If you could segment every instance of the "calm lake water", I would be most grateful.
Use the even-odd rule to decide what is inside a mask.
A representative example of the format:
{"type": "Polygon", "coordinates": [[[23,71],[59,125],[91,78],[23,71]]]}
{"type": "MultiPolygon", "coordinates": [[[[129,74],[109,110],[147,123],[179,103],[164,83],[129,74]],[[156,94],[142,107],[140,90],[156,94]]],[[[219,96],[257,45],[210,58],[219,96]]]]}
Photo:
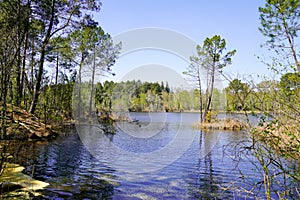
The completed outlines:
{"type": "MultiPolygon", "coordinates": [[[[26,152],[26,160],[22,163],[26,168],[24,173],[31,175],[36,179],[44,181],[50,184],[45,190],[39,191],[48,199],[201,199],[264,199],[263,175],[257,161],[247,147],[250,146],[248,133],[244,132],[217,131],[204,133],[192,127],[198,120],[198,114],[192,113],[131,113],[130,117],[134,122],[121,122],[116,125],[116,135],[111,135],[103,132],[99,126],[78,126],[78,135],[76,130],[70,130],[53,141],[39,144],[34,144],[26,152]]],[[[277,199],[276,194],[271,194],[273,198],[277,199]]],[[[293,188],[300,186],[294,183],[293,188]]]]}

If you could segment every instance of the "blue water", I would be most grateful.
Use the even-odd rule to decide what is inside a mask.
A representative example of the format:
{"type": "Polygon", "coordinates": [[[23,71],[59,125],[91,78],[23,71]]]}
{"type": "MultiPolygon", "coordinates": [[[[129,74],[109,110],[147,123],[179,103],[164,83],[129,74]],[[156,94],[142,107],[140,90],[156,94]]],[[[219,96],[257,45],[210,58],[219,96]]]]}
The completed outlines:
{"type": "MultiPolygon", "coordinates": [[[[131,113],[129,117],[135,122],[119,122],[115,124],[117,131],[115,135],[110,135],[100,130],[98,125],[88,126],[78,126],[76,130],[70,130],[55,140],[44,144],[35,145],[33,150],[29,152],[31,159],[27,163],[25,173],[31,174],[33,171],[33,177],[51,184],[45,190],[39,191],[48,199],[164,199],[264,199],[263,173],[259,164],[249,147],[251,145],[248,133],[240,131],[236,132],[224,131],[201,132],[193,126],[199,119],[198,113],[131,113]]],[[[278,185],[274,184],[272,189],[280,191],[280,176],[278,185]]],[[[288,198],[298,198],[295,193],[291,193],[288,198]]],[[[271,198],[279,199],[274,191],[271,198]]],[[[300,188],[298,183],[291,186],[300,188]]]]}

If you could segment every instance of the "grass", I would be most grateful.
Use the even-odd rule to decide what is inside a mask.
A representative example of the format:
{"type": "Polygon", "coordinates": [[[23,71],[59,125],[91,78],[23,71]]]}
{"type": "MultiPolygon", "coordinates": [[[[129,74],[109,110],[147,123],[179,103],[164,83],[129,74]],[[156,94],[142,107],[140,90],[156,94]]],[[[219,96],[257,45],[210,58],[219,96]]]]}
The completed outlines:
{"type": "Polygon", "coordinates": [[[249,128],[249,126],[242,122],[236,119],[219,119],[212,122],[208,122],[198,123],[198,127],[202,130],[230,130],[234,131],[239,130],[244,130],[248,128],[249,128]]]}

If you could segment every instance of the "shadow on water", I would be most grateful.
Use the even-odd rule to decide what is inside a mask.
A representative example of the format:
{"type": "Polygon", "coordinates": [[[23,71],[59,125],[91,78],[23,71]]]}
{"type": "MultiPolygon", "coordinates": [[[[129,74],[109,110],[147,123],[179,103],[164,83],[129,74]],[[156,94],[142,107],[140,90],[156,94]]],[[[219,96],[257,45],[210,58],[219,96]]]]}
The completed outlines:
{"type": "Polygon", "coordinates": [[[59,198],[68,199],[82,199],[86,198],[91,199],[105,199],[111,197],[114,193],[114,187],[118,184],[113,181],[114,177],[114,171],[93,158],[91,154],[87,151],[81,142],[75,130],[72,130],[71,132],[59,137],[55,140],[50,142],[20,142],[12,148],[10,150],[15,157],[12,161],[26,167],[23,173],[31,176],[35,179],[49,183],[50,185],[40,192],[47,199],[59,198]]]}

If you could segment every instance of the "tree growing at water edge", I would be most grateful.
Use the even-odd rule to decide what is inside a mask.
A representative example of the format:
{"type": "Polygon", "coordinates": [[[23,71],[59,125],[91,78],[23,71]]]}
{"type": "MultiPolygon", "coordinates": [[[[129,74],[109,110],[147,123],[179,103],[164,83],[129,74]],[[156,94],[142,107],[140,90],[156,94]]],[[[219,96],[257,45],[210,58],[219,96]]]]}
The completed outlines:
{"type": "Polygon", "coordinates": [[[197,45],[197,56],[192,56],[190,59],[191,63],[187,69],[184,73],[190,81],[194,82],[199,90],[200,96],[199,94],[200,112],[200,119],[202,123],[208,120],[208,112],[210,111],[216,76],[221,73],[222,73],[222,69],[231,63],[231,57],[235,55],[236,50],[225,52],[226,48],[226,43],[225,39],[223,39],[218,35],[216,35],[211,38],[206,38],[202,46],[197,45]],[[203,85],[207,86],[206,87],[205,91],[205,95],[203,98],[203,85]]]}
{"type": "Polygon", "coordinates": [[[204,114],[204,119],[205,121],[206,117],[207,114],[210,109],[213,92],[216,74],[218,73],[222,73],[222,69],[228,65],[231,64],[231,57],[236,53],[236,49],[225,53],[224,52],[226,49],[226,43],[225,39],[221,39],[221,37],[217,35],[216,35],[211,38],[206,38],[204,42],[203,47],[207,53],[208,58],[208,62],[206,68],[208,75],[206,98],[204,114]]]}
{"type": "Polygon", "coordinates": [[[34,87],[33,96],[31,104],[29,110],[30,113],[34,113],[36,109],[37,104],[43,78],[45,58],[50,41],[51,38],[55,36],[60,34],[64,34],[68,33],[79,25],[84,11],[89,10],[95,11],[99,9],[100,5],[95,1],[72,1],[66,1],[52,0],[48,2],[40,1],[34,2],[33,8],[33,12],[37,13],[36,17],[42,24],[42,29],[39,34],[39,38],[41,38],[41,45],[39,51],[39,57],[36,77],[36,81],[34,87]]]}

